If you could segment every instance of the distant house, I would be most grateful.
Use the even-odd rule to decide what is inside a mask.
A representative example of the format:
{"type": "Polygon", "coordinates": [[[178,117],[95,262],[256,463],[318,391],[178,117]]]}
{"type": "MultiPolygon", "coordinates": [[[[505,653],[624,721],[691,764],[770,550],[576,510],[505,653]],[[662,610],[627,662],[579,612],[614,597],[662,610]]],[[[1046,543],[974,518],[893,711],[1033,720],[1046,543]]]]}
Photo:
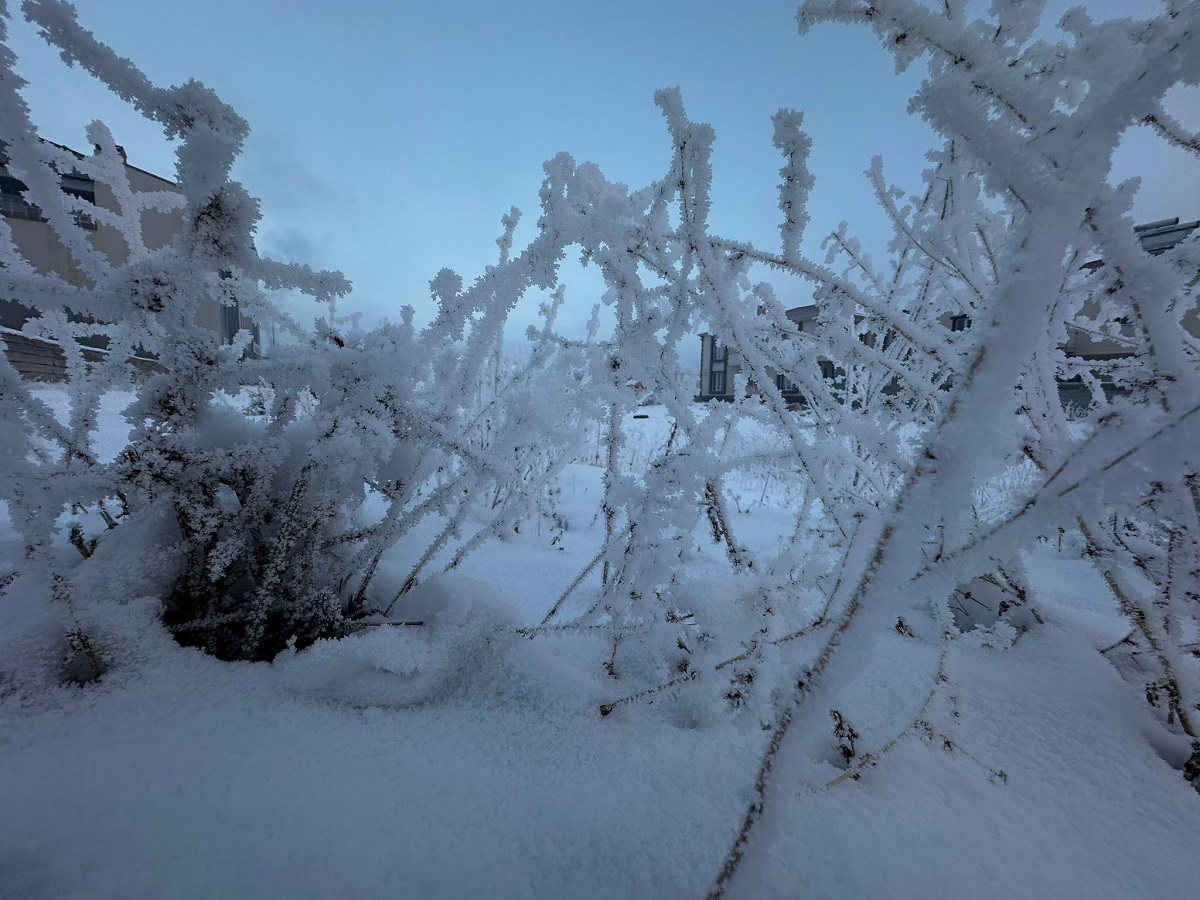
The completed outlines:
{"type": "MultiPolygon", "coordinates": [[[[694,399],[700,402],[712,400],[732,401],[736,397],[734,378],[743,371],[743,364],[737,352],[720,341],[714,334],[701,334],[701,357],[700,390],[694,399]]],[[[812,331],[820,308],[816,304],[786,309],[785,316],[795,324],[798,332],[812,331]]],[[[789,401],[802,402],[801,396],[795,384],[782,373],[773,373],[777,386],[789,401]]]]}
{"type": "MultiPolygon", "coordinates": [[[[40,273],[54,273],[72,285],[85,286],[88,280],[36,206],[25,198],[26,186],[9,172],[7,155],[0,144],[0,211],[10,227],[17,249],[40,273]]],[[[0,333],[6,354],[23,377],[42,380],[60,380],[66,377],[66,358],[59,345],[22,333],[24,326],[36,313],[18,297],[0,297],[0,333]]],[[[235,307],[225,307],[214,299],[203,302],[197,316],[197,323],[220,334],[223,341],[229,344],[240,329],[250,329],[258,339],[255,325],[235,307]]],[[[167,213],[147,209],[142,216],[143,241],[149,249],[158,249],[169,244],[182,227],[182,211],[167,213]]],[[[86,231],[92,244],[115,265],[121,264],[130,252],[118,230],[79,214],[77,224],[86,231]]],[[[117,210],[112,189],[75,171],[61,175],[62,190],[103,208],[117,210]]],[[[134,192],[179,192],[175,183],[126,163],[126,175],[134,192]]],[[[83,340],[85,357],[96,358],[106,352],[103,337],[83,340]]],[[[151,358],[136,357],[129,362],[141,370],[153,370],[158,364],[151,358]]],[[[82,155],[68,148],[61,148],[81,159],[82,155]]]]}
{"type": "MultiPolygon", "coordinates": [[[[1136,353],[1137,342],[1133,325],[1123,319],[1110,323],[1098,321],[1100,305],[1089,301],[1082,309],[1082,319],[1068,327],[1068,338],[1064,348],[1069,361],[1077,367],[1088,368],[1087,363],[1110,362],[1131,357],[1136,353]]],[[[1190,236],[1200,225],[1200,219],[1182,223],[1175,217],[1137,226],[1135,230],[1141,247],[1152,256],[1162,254],[1190,236]]],[[[1079,374],[1059,382],[1059,392],[1064,405],[1087,406],[1091,396],[1079,374]]],[[[1200,310],[1193,309],[1185,315],[1184,326],[1192,336],[1200,337],[1200,310]]],[[[1094,271],[1105,266],[1102,259],[1084,264],[1084,269],[1094,271]]],[[[1107,394],[1119,393],[1120,389],[1110,382],[1103,382],[1107,394]]]]}
{"type": "MultiPolygon", "coordinates": [[[[1069,360],[1085,367],[1088,362],[1106,362],[1133,356],[1136,346],[1133,325],[1122,321],[1114,323],[1095,322],[1095,327],[1078,320],[1068,327],[1068,339],[1063,348],[1069,360]]],[[[716,399],[730,401],[736,398],[734,378],[743,371],[743,364],[735,350],[720,342],[716,335],[701,334],[700,390],[695,399],[702,402],[716,399]]],[[[1200,219],[1183,223],[1176,217],[1137,226],[1135,230],[1142,248],[1151,255],[1158,255],[1176,246],[1200,227],[1200,219]]],[[[1062,403],[1086,406],[1090,401],[1090,394],[1079,374],[1058,383],[1062,403]]],[[[800,332],[813,330],[820,308],[809,304],[787,310],[786,314],[800,332]]],[[[971,327],[970,317],[964,313],[947,313],[940,317],[941,324],[952,332],[963,332],[971,327]]],[[[776,385],[788,401],[803,405],[804,400],[794,384],[784,374],[775,374],[776,385]]],[[[1200,310],[1191,309],[1183,323],[1191,335],[1200,338],[1200,310]]],[[[1096,320],[1099,314],[1099,305],[1090,301],[1084,304],[1082,319],[1096,320]]],[[[836,378],[838,371],[829,360],[819,359],[821,370],[826,378],[836,378]]],[[[1084,269],[1096,270],[1104,265],[1101,259],[1085,264],[1084,269]]],[[[1105,383],[1104,388],[1109,394],[1118,391],[1112,383],[1105,383]]],[[[889,337],[885,335],[883,346],[889,344],[889,337]]],[[[746,392],[754,390],[751,382],[746,392]]]]}

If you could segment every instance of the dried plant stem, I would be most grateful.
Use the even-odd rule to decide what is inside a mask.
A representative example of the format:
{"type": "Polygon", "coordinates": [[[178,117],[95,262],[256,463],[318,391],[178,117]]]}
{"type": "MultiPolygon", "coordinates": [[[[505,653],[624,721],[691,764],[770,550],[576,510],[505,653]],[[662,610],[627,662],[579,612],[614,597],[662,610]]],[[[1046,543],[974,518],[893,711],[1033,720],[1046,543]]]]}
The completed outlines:
{"type": "Polygon", "coordinates": [[[468,511],[468,504],[464,501],[435,538],[426,548],[420,559],[413,567],[400,589],[393,597],[383,612],[384,617],[389,615],[401,597],[415,587],[424,568],[432,559],[460,529],[468,511]]]}
{"type": "Polygon", "coordinates": [[[1128,633],[1116,641],[1099,650],[1102,655],[1110,652],[1120,646],[1133,643],[1133,639],[1136,633],[1136,629],[1131,629],[1128,633]]]}
{"type": "MultiPolygon", "coordinates": [[[[862,754],[858,763],[847,771],[827,784],[826,788],[832,788],[852,779],[857,780],[865,769],[876,766],[880,759],[906,739],[913,736],[924,736],[941,740],[948,749],[962,749],[948,737],[934,729],[928,718],[928,712],[941,686],[947,682],[946,669],[948,652],[943,649],[933,677],[933,683],[912,721],[888,741],[876,752],[862,754]]],[[[985,768],[994,777],[1006,780],[1006,774],[1002,771],[990,769],[969,753],[965,755],[985,768]]]]}
{"type": "Polygon", "coordinates": [[[727,887],[743,857],[748,836],[763,811],[766,796],[767,780],[781,745],[791,725],[796,708],[796,704],[789,704],[779,718],[755,778],[753,799],[746,810],[737,839],[729,852],[712,888],[707,895],[707,900],[717,900],[724,896],[727,887]]]}
{"type": "MultiPolygon", "coordinates": [[[[561,609],[563,605],[570,596],[595,568],[605,556],[609,549],[609,544],[607,540],[594,557],[593,557],[564,591],[539,624],[544,627],[561,609]]],[[[628,527],[617,536],[615,540],[622,540],[629,532],[628,527]]]]}
{"type": "Polygon", "coordinates": [[[83,655],[87,663],[91,681],[98,681],[104,671],[92,647],[86,631],[79,619],[71,596],[67,579],[61,573],[56,573],[52,576],[51,585],[52,599],[63,604],[71,619],[73,627],[67,636],[71,649],[83,655]]]}
{"type": "Polygon", "coordinates": [[[724,542],[728,559],[735,569],[742,567],[748,563],[744,551],[737,546],[732,534],[716,482],[708,481],[705,486],[705,509],[715,542],[724,542]]]}
{"type": "MultiPolygon", "coordinates": [[[[694,680],[698,675],[698,670],[693,670],[686,675],[672,679],[602,705],[600,709],[602,715],[607,715],[618,706],[659,693],[688,681],[694,680]]],[[[812,634],[826,624],[824,615],[804,629],[797,630],[766,642],[766,646],[778,646],[812,634]]],[[[747,649],[741,653],[723,660],[714,665],[714,671],[719,671],[748,659],[764,644],[756,637],[747,642],[747,649]]]]}
{"type": "MultiPolygon", "coordinates": [[[[770,741],[761,761],[754,780],[753,798],[748,805],[739,830],[708,895],[708,900],[718,900],[723,897],[744,856],[751,832],[762,815],[766,803],[767,780],[783,742],[803,701],[811,691],[812,678],[820,675],[828,664],[836,647],[861,607],[860,599],[874,566],[865,575],[860,588],[852,598],[836,629],[830,636],[814,664],[808,671],[810,681],[800,681],[793,696],[780,713],[770,741]]],[[[878,563],[891,530],[885,528],[885,535],[881,540],[873,563],[878,563]]]]}
{"type": "MultiPolygon", "coordinates": [[[[1124,587],[1113,566],[1104,563],[1101,568],[1101,574],[1121,609],[1130,620],[1137,633],[1154,654],[1163,672],[1170,711],[1178,718],[1181,727],[1188,736],[1194,738],[1199,737],[1192,724],[1189,709],[1194,708],[1182,695],[1181,683],[1176,673],[1171,655],[1153,628],[1146,612],[1124,587]]],[[[1103,559],[1112,553],[1113,547],[1089,527],[1081,515],[1076,520],[1082,534],[1095,554],[1103,559]]]]}

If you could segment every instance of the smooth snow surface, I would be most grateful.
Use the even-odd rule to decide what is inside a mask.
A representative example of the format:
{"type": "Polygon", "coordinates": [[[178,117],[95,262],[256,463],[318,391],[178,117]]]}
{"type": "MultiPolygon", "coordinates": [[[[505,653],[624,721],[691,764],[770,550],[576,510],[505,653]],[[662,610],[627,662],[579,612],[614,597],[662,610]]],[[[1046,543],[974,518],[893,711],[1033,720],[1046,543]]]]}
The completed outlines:
{"type": "MultiPolygon", "coordinates": [[[[392,618],[425,624],[384,626],[263,664],[229,664],[177,646],[157,623],[153,598],[103,607],[92,631],[111,668],[100,683],[82,689],[57,685],[62,626],[58,613],[13,585],[0,603],[0,894],[3,898],[404,897],[693,897],[705,894],[744,810],[765,737],[757,718],[713,700],[703,680],[599,716],[598,705],[642,688],[618,663],[615,681],[603,669],[611,648],[585,632],[518,635],[515,628],[536,623],[595,549],[600,470],[575,464],[563,476],[560,509],[572,526],[553,546],[534,526],[482,550],[458,572],[431,579],[403,599],[392,618]]],[[[1047,622],[1002,651],[965,642],[947,659],[949,682],[928,715],[940,738],[907,737],[858,780],[824,787],[840,775],[832,733],[811,736],[786,769],[803,774],[804,784],[777,784],[733,894],[744,897],[1183,897],[1200,880],[1200,798],[1177,773],[1181,745],[1164,745],[1149,712],[1094,648],[1121,636],[1121,622],[1090,563],[1046,547],[1027,562],[1047,622]]],[[[863,722],[862,746],[875,751],[915,714],[893,703],[936,657],[924,640],[886,636],[844,713],[863,722]]],[[[737,522],[749,543],[768,543],[779,524],[770,506],[750,506],[737,522]]],[[[632,444],[655,439],[663,424],[652,419],[632,444]]],[[[707,548],[702,544],[692,564],[705,567],[707,548]]]]}

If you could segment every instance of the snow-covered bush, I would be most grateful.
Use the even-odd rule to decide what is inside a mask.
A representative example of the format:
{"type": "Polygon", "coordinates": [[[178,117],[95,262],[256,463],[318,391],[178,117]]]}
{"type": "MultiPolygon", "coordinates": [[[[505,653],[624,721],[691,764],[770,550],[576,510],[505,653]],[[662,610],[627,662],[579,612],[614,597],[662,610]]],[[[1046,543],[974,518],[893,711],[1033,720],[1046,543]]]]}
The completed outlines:
{"type": "MultiPolygon", "coordinates": [[[[996,1],[985,18],[971,18],[966,0],[931,6],[910,0],[813,0],[800,9],[802,31],[833,20],[873,27],[902,68],[926,59],[930,70],[912,105],[943,136],[921,193],[911,198],[885,185],[880,164],[870,174],[897,233],[886,264],[873,267],[843,228],[830,237],[824,266],[799,252],[810,178],[800,114],[785,109],[774,118],[781,168],[781,248],[775,252],[712,233],[708,224],[711,128],[688,120],[676,91],[658,93],[673,144],[665,178],[633,192],[563,154],[547,163],[539,233],[528,249],[494,271],[506,283],[557,287],[556,263],[572,245],[604,275],[614,328],[582,348],[591,360],[574,408],[597,410],[605,435],[604,544],[545,618],[610,629],[614,648],[607,669],[636,687],[620,703],[695,680],[774,719],[755,795],[716,887],[721,891],[741,860],[782,747],[799,739],[818,757],[830,709],[849,735],[842,697],[882,640],[910,640],[927,648],[911,687],[918,719],[950,678],[947,659],[961,648],[1006,646],[1042,617],[1030,608],[1022,558],[1042,537],[1079,531],[1156,670],[1165,726],[1196,738],[1197,670],[1188,645],[1196,636],[1196,397],[1200,395],[1199,348],[1183,321],[1195,313],[1196,240],[1154,259],[1139,249],[1130,212],[1135,184],[1108,184],[1111,154],[1126,129],[1144,123],[1193,154],[1200,143],[1162,110],[1168,90],[1200,81],[1199,6],[1171,0],[1152,21],[1094,23],[1079,9],[1062,19],[1063,39],[1052,43],[1037,36],[1043,4],[996,1]],[[729,458],[725,443],[748,421],[772,430],[788,451],[774,458],[781,476],[802,478],[809,489],[791,538],[772,559],[755,559],[737,539],[723,510],[722,480],[733,468],[769,460],[729,458]],[[1058,379],[1081,373],[1063,349],[1069,325],[1089,316],[1098,297],[1103,320],[1131,322],[1137,354],[1111,379],[1128,390],[1071,419],[1059,400],[1058,379]],[[680,339],[703,324],[737,354],[757,389],[736,402],[700,413],[677,375],[680,339]],[[637,401],[633,385],[652,390],[675,422],[671,439],[640,477],[620,470],[624,420],[637,401]],[[749,277],[759,263],[809,279],[823,311],[815,335],[797,335],[769,288],[749,277]],[[692,535],[703,522],[726,550],[730,576],[719,591],[689,571],[692,535]],[[800,418],[772,385],[780,373],[797,385],[809,404],[800,418]],[[990,616],[955,612],[956,598],[987,594],[990,616]],[[1159,590],[1151,597],[1131,582],[1133,568],[1146,568],[1159,590]],[[598,582],[582,604],[567,602],[592,572],[598,582]],[[1105,261],[1099,279],[1079,271],[1093,260],[1105,261]]],[[[858,752],[860,769],[878,756],[858,752]]]]}
{"type": "MultiPolygon", "coordinates": [[[[8,221],[0,223],[3,292],[28,304],[38,313],[25,330],[56,342],[67,355],[71,408],[68,422],[60,425],[4,360],[6,419],[23,427],[6,435],[10,464],[5,471],[4,494],[26,546],[28,575],[70,584],[69,571],[95,585],[104,580],[88,570],[105,564],[111,540],[157,548],[147,569],[168,561],[166,618],[181,639],[230,658],[268,657],[290,637],[306,640],[338,630],[338,571],[324,561],[320,546],[361,495],[361,472],[319,465],[344,438],[325,416],[302,420],[294,413],[298,393],[314,383],[327,395],[346,390],[342,347],[299,348],[264,359],[247,359],[251,335],[243,330],[231,346],[196,321],[200,304],[215,300],[259,320],[289,322],[273,297],[288,288],[327,302],[350,289],[342,275],[264,260],[253,247],[258,205],[228,174],[248,129],[243,120],[198,83],[162,90],[79,27],[69,6],[55,3],[26,3],[24,9],[69,63],[81,65],[178,140],[178,192],[136,192],[130,185],[122,157],[102,123],[88,126],[97,155],[82,158],[39,139],[19,94],[11,56],[4,54],[0,102],[8,165],[87,281],[83,286],[34,270],[17,249],[8,221]],[[101,397],[118,386],[135,390],[138,399],[124,412],[132,431],[116,460],[102,460],[91,448],[101,397]],[[261,377],[274,386],[274,408],[267,420],[255,422],[215,399],[261,377]],[[71,537],[88,565],[72,566],[57,546],[66,510],[92,511],[103,525],[92,535],[82,522],[71,526],[71,537]],[[116,201],[113,209],[62,193],[60,177],[73,172],[108,186],[116,201]],[[142,229],[146,210],[176,213],[182,226],[169,246],[149,249],[142,229]],[[125,252],[105,251],[81,226],[83,219],[117,234],[125,252]],[[135,384],[126,360],[135,353],[157,359],[154,373],[135,384]],[[108,351],[98,363],[85,359],[77,340],[104,336],[108,351]]],[[[356,444],[352,457],[369,470],[378,465],[379,448],[356,444]]]]}
{"type": "MultiPolygon", "coordinates": [[[[910,0],[808,0],[798,13],[802,33],[824,22],[858,23],[872,28],[902,67],[927,59],[930,72],[911,104],[949,142],[937,162],[966,176],[971,214],[962,218],[944,204],[919,203],[895,221],[907,223],[893,271],[903,275],[904,253],[915,259],[913,285],[889,314],[921,315],[926,279],[920,270],[958,282],[958,303],[943,311],[966,312],[973,323],[957,344],[947,396],[921,436],[896,488],[877,511],[868,511],[846,549],[843,574],[830,596],[828,628],[790,700],[781,707],[752,804],[715,884],[720,895],[739,866],[766,796],[766,779],[786,741],[813,743],[816,726],[888,631],[921,633],[923,620],[953,634],[945,600],[983,573],[1020,566],[1020,552],[1057,528],[1079,526],[1134,630],[1163,674],[1168,723],[1196,739],[1196,667],[1178,643],[1196,628],[1195,566],[1181,565],[1156,597],[1141,599],[1126,581],[1138,554],[1117,557],[1115,545],[1093,524],[1115,511],[1132,512],[1170,484],[1161,515],[1169,519],[1178,558],[1194,560],[1196,498],[1187,496],[1199,464],[1194,440],[1200,373],[1196,342],[1182,324],[1195,307],[1194,284],[1200,253],[1192,240],[1164,259],[1147,256],[1137,244],[1129,212],[1135,184],[1108,184],[1111,153],[1128,127],[1151,123],[1168,140],[1195,153],[1200,142],[1163,111],[1163,97],[1174,86],[1200,82],[1199,5],[1170,0],[1152,21],[1095,23],[1079,8],[1060,22],[1066,39],[1052,43],[1036,36],[1044,4],[996,1],[986,19],[970,19],[966,0],[949,0],[935,8],[910,0]],[[1139,332],[1137,389],[1092,411],[1078,431],[1069,426],[1058,399],[1056,377],[1070,365],[1059,348],[1084,302],[1075,282],[1080,265],[1101,258],[1112,277],[1104,292],[1139,332]],[[983,519],[974,506],[979,490],[1026,462],[1040,474],[1018,486],[1005,513],[983,519]]],[[[915,332],[917,352],[905,365],[906,372],[935,372],[932,350],[946,343],[928,323],[915,332]]],[[[964,180],[951,171],[955,205],[964,200],[964,180]]],[[[943,654],[929,697],[947,676],[943,654]]],[[[832,293],[851,293],[826,277],[817,280],[832,293]]]]}
{"type": "MultiPolygon", "coordinates": [[[[264,259],[253,246],[259,206],[228,174],[249,129],[244,120],[199,83],[161,89],[79,26],[68,3],[28,2],[22,8],[69,64],[79,64],[176,139],[178,192],[135,192],[111,135],[99,122],[88,127],[97,155],[82,158],[37,138],[6,48],[0,61],[0,127],[10,170],[86,279],[83,285],[36,271],[18,250],[8,221],[0,218],[0,292],[34,308],[27,332],[58,343],[68,359],[70,415],[62,424],[5,359],[0,361],[6,463],[0,488],[27,550],[19,571],[54,593],[75,619],[81,602],[97,600],[112,582],[165,597],[164,620],[180,641],[229,659],[268,659],[285,647],[343,634],[355,621],[392,607],[398,592],[374,584],[380,557],[415,526],[439,516],[446,524],[416,561],[400,592],[414,585],[433,556],[456,547],[451,567],[483,539],[530,512],[527,500],[561,463],[548,445],[528,437],[551,429],[527,391],[509,402],[502,391],[477,399],[483,371],[498,350],[507,307],[471,322],[471,312],[449,301],[436,323],[418,332],[407,307],[400,321],[364,333],[332,307],[351,287],[342,275],[264,259]],[[264,357],[252,351],[246,330],[230,345],[196,321],[199,307],[214,300],[293,336],[264,357]],[[114,460],[101,458],[93,447],[101,399],[117,387],[137,394],[125,413],[131,432],[114,460]],[[306,329],[290,318],[281,299],[291,290],[330,304],[329,316],[306,329]],[[62,192],[61,177],[71,172],[105,184],[117,200],[113,209],[62,192]],[[143,232],[143,213],[177,213],[182,226],[167,247],[149,248],[143,232]],[[461,536],[466,514],[484,495],[493,497],[489,520],[475,535],[461,536]],[[102,252],[84,223],[118,234],[125,253],[102,252]],[[126,361],[135,353],[156,359],[155,372],[135,382],[126,361]],[[102,359],[85,358],[78,339],[99,337],[108,345],[102,359]],[[254,385],[250,411],[226,401],[254,385]]],[[[534,362],[552,371],[560,355],[549,351],[534,362]]],[[[528,372],[510,381],[529,386],[528,372]]],[[[434,288],[448,297],[444,278],[434,288]]]]}
{"type": "MultiPolygon", "coordinates": [[[[544,331],[538,340],[584,354],[585,374],[565,384],[562,408],[591,419],[604,436],[604,540],[596,556],[554,603],[543,625],[610,628],[614,648],[608,671],[630,673],[630,699],[718,671],[717,694],[745,699],[749,680],[782,741],[796,702],[837,689],[876,641],[924,622],[934,647],[980,619],[954,615],[954,598],[983,583],[996,593],[987,625],[1010,637],[1040,618],[1029,604],[1021,556],[1043,536],[1080,528],[1095,554],[1113,555],[1093,521],[1142,507],[1160,473],[1195,471],[1184,436],[1195,411],[1196,345],[1181,323],[1196,302],[1186,285],[1196,268],[1194,241],[1157,260],[1140,252],[1129,215],[1133,186],[1106,183],[1111,149],[1130,125],[1153,122],[1168,139],[1194,150],[1196,144],[1160,108],[1170,87],[1195,82],[1195,51],[1185,36],[1196,10],[1177,3],[1152,24],[1093,24],[1076,12],[1063,21],[1069,40],[1053,44],[1035,37],[1041,5],[997,3],[989,20],[971,20],[962,1],[933,10],[915,2],[805,4],[802,27],[829,20],[863,22],[878,30],[902,66],[928,55],[931,73],[913,103],[942,135],[921,193],[911,198],[885,184],[880,163],[870,173],[897,234],[886,263],[873,266],[844,227],[829,237],[824,265],[800,253],[810,178],[801,114],[786,109],[775,115],[775,143],[781,153],[781,247],[774,252],[710,232],[711,127],[688,120],[676,90],[657,94],[672,142],[664,178],[633,192],[562,153],[547,163],[538,236],[467,291],[447,275],[449,305],[496,316],[528,287],[559,289],[557,264],[572,247],[604,276],[612,329],[581,344],[544,331]],[[1121,378],[1131,392],[1071,421],[1060,404],[1057,382],[1079,367],[1061,351],[1068,327],[1102,288],[1104,316],[1126,315],[1141,329],[1142,350],[1121,378]],[[732,471],[766,467],[806,487],[793,531],[778,553],[758,560],[735,535],[723,483],[732,471]],[[699,410],[691,403],[692,385],[678,376],[681,340],[703,326],[735,352],[756,389],[731,404],[699,410]],[[625,422],[642,390],[652,391],[673,421],[671,437],[640,474],[621,469],[625,422]],[[766,265],[808,279],[822,310],[817,332],[798,335],[768,286],[751,280],[754,265],[766,265]],[[698,525],[723,547],[731,579],[718,596],[689,568],[698,525]],[[767,429],[785,451],[740,455],[730,447],[747,424],[767,429]],[[796,384],[808,403],[801,417],[775,387],[777,374],[796,384]],[[1086,279],[1080,265],[1105,259],[1106,280],[1086,279]],[[776,683],[761,677],[786,646],[786,658],[776,683]],[[1130,63],[1111,72],[1101,60],[1114,54],[1130,63]],[[775,688],[793,699],[770,705],[775,688]]],[[[1191,734],[1195,693],[1174,649],[1193,629],[1164,623],[1196,616],[1193,609],[1149,614],[1111,572],[1110,580],[1169,683],[1170,719],[1191,734]]],[[[1192,517],[1176,515],[1154,534],[1193,533],[1192,517]]],[[[1172,545],[1177,556],[1193,544],[1178,537],[1172,545]]]]}

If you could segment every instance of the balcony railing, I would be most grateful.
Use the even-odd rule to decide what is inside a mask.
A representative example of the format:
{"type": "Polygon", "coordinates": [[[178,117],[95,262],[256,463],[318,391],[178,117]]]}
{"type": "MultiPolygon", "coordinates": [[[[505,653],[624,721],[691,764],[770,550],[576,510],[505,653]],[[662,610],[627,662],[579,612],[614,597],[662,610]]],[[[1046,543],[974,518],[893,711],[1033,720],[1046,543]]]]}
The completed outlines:
{"type": "MultiPolygon", "coordinates": [[[[8,218],[39,222],[46,221],[40,207],[27,201],[20,194],[0,193],[0,214],[8,218]]],[[[77,211],[74,215],[76,225],[82,229],[90,231],[96,230],[97,226],[95,220],[85,213],[77,211]]]]}

